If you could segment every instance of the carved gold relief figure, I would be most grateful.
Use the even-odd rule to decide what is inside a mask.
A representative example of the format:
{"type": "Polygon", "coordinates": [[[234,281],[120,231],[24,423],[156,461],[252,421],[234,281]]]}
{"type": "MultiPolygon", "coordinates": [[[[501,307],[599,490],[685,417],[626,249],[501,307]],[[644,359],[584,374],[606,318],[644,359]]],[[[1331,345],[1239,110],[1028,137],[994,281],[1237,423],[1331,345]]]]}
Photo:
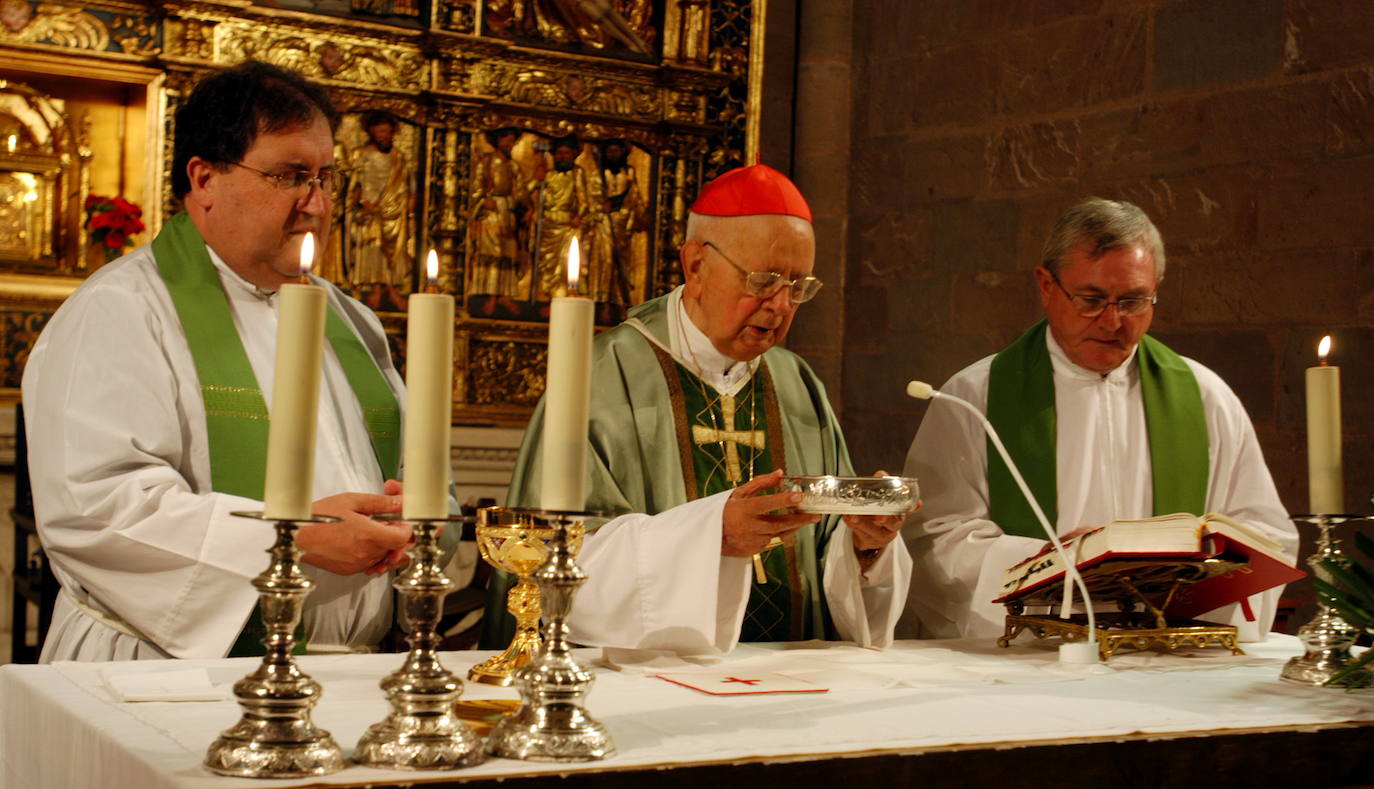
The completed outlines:
{"type": "Polygon", "coordinates": [[[401,299],[399,294],[411,290],[411,265],[415,257],[410,247],[410,218],[415,205],[410,166],[403,152],[395,145],[399,122],[390,112],[375,110],[365,114],[362,123],[368,139],[349,153],[350,181],[348,200],[348,237],[350,266],[349,279],[359,289],[383,290],[388,300],[399,305],[401,299]]]}
{"type": "Polygon", "coordinates": [[[634,263],[633,245],[635,234],[642,233],[647,225],[646,207],[641,195],[636,170],[629,160],[630,147],[624,139],[603,140],[600,147],[600,159],[596,177],[591,180],[594,212],[589,242],[591,263],[589,289],[594,299],[628,305],[632,303],[634,263]]]}
{"type": "Polygon", "coordinates": [[[542,301],[550,299],[560,285],[567,282],[566,259],[568,244],[575,235],[579,237],[579,244],[586,247],[586,240],[581,237],[591,208],[587,172],[577,164],[582,144],[574,137],[565,137],[554,141],[552,148],[553,170],[549,169],[548,158],[541,154],[535,163],[534,179],[540,183],[535,198],[535,222],[532,247],[537,252],[538,289],[533,298],[542,301]]]}
{"type": "Polygon", "coordinates": [[[520,129],[506,128],[486,132],[486,139],[493,149],[478,156],[474,164],[470,229],[473,251],[467,291],[473,294],[489,294],[514,298],[524,297],[520,282],[526,275],[518,253],[517,228],[517,208],[529,193],[520,167],[512,157],[512,152],[521,135],[520,129]]]}

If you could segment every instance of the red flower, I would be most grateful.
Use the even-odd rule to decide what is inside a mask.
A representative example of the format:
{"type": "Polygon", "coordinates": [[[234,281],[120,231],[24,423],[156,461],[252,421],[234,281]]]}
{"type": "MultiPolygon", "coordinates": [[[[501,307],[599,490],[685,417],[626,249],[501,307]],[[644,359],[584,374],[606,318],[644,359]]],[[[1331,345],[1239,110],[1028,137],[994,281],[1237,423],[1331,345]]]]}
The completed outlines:
{"type": "Polygon", "coordinates": [[[107,210],[98,212],[92,215],[89,221],[88,226],[93,230],[101,228],[113,228],[117,226],[119,222],[119,218],[116,212],[107,210]]]}
{"type": "Polygon", "coordinates": [[[97,195],[89,195],[86,199],[84,205],[85,208],[89,213],[95,206],[104,201],[105,198],[97,195]]]}
{"type": "Polygon", "coordinates": [[[125,234],[117,230],[110,230],[104,237],[103,242],[106,247],[113,250],[119,250],[124,246],[127,240],[125,234]]]}

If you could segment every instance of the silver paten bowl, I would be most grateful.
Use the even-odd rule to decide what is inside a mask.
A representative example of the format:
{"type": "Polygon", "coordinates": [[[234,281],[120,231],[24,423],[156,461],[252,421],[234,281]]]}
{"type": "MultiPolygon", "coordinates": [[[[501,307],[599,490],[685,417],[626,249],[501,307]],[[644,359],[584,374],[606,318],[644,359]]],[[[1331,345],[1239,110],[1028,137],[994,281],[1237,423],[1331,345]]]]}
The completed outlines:
{"type": "Polygon", "coordinates": [[[863,477],[821,475],[817,476],[785,476],[782,483],[784,491],[801,491],[804,499],[794,507],[799,511],[818,514],[863,515],[904,515],[915,509],[919,500],[919,488],[916,478],[891,476],[863,477]]]}

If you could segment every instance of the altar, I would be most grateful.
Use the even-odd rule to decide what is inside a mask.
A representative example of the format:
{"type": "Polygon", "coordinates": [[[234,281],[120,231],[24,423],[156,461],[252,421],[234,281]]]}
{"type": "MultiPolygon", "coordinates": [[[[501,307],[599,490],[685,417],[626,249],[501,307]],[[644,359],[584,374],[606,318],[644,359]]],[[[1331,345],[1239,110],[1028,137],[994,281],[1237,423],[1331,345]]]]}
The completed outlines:
{"type": "MultiPolygon", "coordinates": [[[[1374,773],[1374,695],[1292,685],[1277,678],[1284,661],[1301,650],[1296,638],[1275,635],[1265,644],[1247,644],[1245,656],[1214,649],[1172,655],[1150,652],[1116,655],[1109,663],[1083,667],[1058,664],[1056,650],[1024,640],[1002,650],[989,641],[904,641],[881,653],[840,644],[744,645],[714,665],[605,665],[600,650],[578,650],[579,659],[595,664],[597,678],[587,708],[609,727],[619,752],[605,761],[570,764],[490,759],[477,767],[445,772],[402,772],[353,767],[323,778],[288,780],[235,779],[215,776],[200,766],[208,744],[240,715],[235,701],[117,703],[106,682],[112,676],[204,667],[214,687],[224,689],[254,667],[254,659],[2,666],[0,670],[0,787],[127,787],[209,789],[216,787],[530,785],[561,775],[558,786],[801,786],[833,783],[938,786],[1016,785],[1095,786],[1340,786],[1366,782],[1374,773]],[[713,696],[659,679],[653,675],[723,672],[739,677],[779,675],[826,688],[828,692],[713,696]]],[[[361,733],[389,710],[376,681],[401,663],[400,654],[300,657],[300,665],[325,687],[314,717],[350,754],[361,733]]],[[[518,698],[515,690],[466,683],[463,700],[518,698]]],[[[461,674],[488,652],[445,652],[445,665],[461,674]]]]}

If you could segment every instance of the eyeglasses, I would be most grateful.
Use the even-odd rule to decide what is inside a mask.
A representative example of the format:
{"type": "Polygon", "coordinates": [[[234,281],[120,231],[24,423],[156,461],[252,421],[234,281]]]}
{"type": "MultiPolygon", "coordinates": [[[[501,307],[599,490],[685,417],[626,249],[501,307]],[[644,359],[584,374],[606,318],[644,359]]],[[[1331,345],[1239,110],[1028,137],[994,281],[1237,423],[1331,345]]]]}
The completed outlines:
{"type": "Polygon", "coordinates": [[[823,283],[813,276],[802,277],[795,280],[784,279],[779,273],[771,271],[748,271],[734,261],[710,241],[703,241],[701,245],[711,248],[744,277],[746,285],[746,291],[750,296],[762,300],[770,299],[783,287],[788,287],[790,302],[799,304],[809,301],[817,294],[823,283]]]}
{"type": "Polygon", "coordinates": [[[270,180],[276,188],[286,191],[308,192],[310,185],[317,186],[326,196],[332,196],[342,180],[342,172],[334,168],[325,168],[313,175],[307,170],[293,170],[282,173],[272,173],[257,169],[239,162],[232,162],[232,166],[240,167],[260,175],[270,180]]]}
{"type": "Polygon", "coordinates": [[[1115,305],[1120,316],[1131,316],[1143,313],[1157,302],[1157,293],[1144,297],[1134,297],[1111,300],[1101,296],[1074,294],[1065,289],[1054,271],[1047,268],[1052,279],[1074,307],[1081,317],[1097,317],[1104,313],[1108,307],[1115,305]]]}

